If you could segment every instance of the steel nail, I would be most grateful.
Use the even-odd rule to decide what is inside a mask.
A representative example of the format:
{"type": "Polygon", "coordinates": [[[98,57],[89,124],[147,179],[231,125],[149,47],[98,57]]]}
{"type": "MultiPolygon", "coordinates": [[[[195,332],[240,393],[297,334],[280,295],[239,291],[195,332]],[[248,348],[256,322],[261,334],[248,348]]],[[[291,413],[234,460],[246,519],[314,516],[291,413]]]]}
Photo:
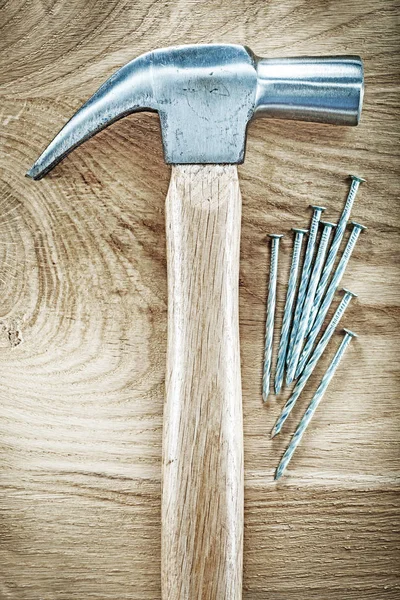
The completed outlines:
{"type": "MultiPolygon", "coordinates": [[[[311,205],[313,212],[309,232],[309,236],[304,261],[301,276],[299,289],[291,333],[289,343],[287,355],[287,364],[290,365],[290,359],[293,348],[302,309],[311,272],[312,259],[313,259],[318,228],[321,214],[326,208],[321,206],[311,205]]],[[[286,382],[288,386],[292,381],[286,373],[286,382]]]]}
{"type": "Polygon", "coordinates": [[[335,312],[327,328],[316,347],[309,361],[302,368],[302,372],[300,377],[296,384],[290,397],[283,408],[280,415],[271,432],[271,437],[275,437],[281,430],[283,425],[287,419],[306,384],[314,369],[322,355],[343,315],[352,298],[357,295],[343,287],[345,294],[335,312]]]}
{"type": "Polygon", "coordinates": [[[301,350],[303,346],[304,339],[314,298],[326,255],[331,234],[336,225],[332,223],[320,221],[320,224],[323,225],[323,229],[320,240],[317,253],[310,277],[308,286],[303,306],[290,359],[287,371],[287,377],[291,382],[296,376],[296,371],[301,350]]]}
{"type": "Polygon", "coordinates": [[[299,269],[302,245],[304,237],[308,232],[308,229],[291,228],[295,233],[290,271],[289,275],[283,319],[282,324],[278,355],[275,377],[275,393],[279,395],[283,382],[285,365],[287,348],[289,340],[289,335],[293,314],[293,308],[299,269]]]}
{"type": "Polygon", "coordinates": [[[360,234],[366,227],[352,220],[353,229],[347,243],[325,295],[319,309],[311,330],[308,335],[305,346],[300,357],[300,361],[306,361],[311,352],[316,339],[326,316],[337,288],[339,285],[360,234]]]}
{"type": "Polygon", "coordinates": [[[276,470],[275,477],[275,481],[281,477],[288,465],[296,449],[299,444],[306,429],[322,399],[336,371],[345,352],[353,337],[358,337],[355,333],[344,328],[345,335],[327,370],[324,375],[313,397],[300,422],[276,470]]]}
{"type": "Polygon", "coordinates": [[[345,232],[347,224],[358,189],[361,183],[367,180],[354,175],[350,175],[351,180],[351,184],[344,208],[338,222],[337,226],[322,274],[318,285],[309,319],[309,323],[307,329],[307,335],[311,330],[312,326],[314,322],[325,291],[328,284],[329,277],[333,268],[337,254],[345,232]]]}
{"type": "Polygon", "coordinates": [[[264,359],[262,389],[263,401],[266,402],[270,391],[270,383],[272,356],[272,351],[274,328],[276,297],[278,263],[279,247],[280,238],[284,235],[272,234],[268,236],[272,239],[271,248],[269,286],[267,306],[267,314],[265,336],[264,359]]]}

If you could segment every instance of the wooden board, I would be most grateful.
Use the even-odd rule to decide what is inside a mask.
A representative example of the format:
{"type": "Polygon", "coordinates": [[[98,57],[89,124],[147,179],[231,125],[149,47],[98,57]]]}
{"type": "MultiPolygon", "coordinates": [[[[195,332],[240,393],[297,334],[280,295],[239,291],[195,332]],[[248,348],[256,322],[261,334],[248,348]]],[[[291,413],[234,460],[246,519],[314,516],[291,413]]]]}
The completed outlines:
{"type": "Polygon", "coordinates": [[[143,51],[172,44],[219,41],[245,43],[264,56],[355,53],[365,59],[366,93],[361,127],[351,128],[261,120],[250,125],[246,163],[239,168],[243,198],[240,293],[240,317],[245,439],[245,600],[376,599],[399,598],[399,373],[398,362],[399,328],[398,89],[398,15],[395,2],[374,0],[337,2],[232,0],[228,2],[79,0],[55,2],[8,0],[1,7],[0,306],[0,443],[1,447],[0,598],[16,600],[156,600],[160,598],[160,467],[167,322],[164,205],[170,170],[163,162],[158,120],[155,114],[133,115],[117,123],[77,150],[40,183],[25,179],[24,172],[75,110],[117,68],[143,51]],[[284,478],[276,485],[273,471],[341,336],[336,335],[282,434],[271,442],[268,434],[286,397],[272,398],[267,407],[261,404],[261,370],[269,253],[266,233],[283,232],[278,308],[281,314],[291,248],[290,227],[308,225],[310,203],[324,203],[329,220],[337,218],[346,197],[349,171],[367,178],[356,200],[353,216],[370,228],[359,242],[343,283],[360,295],[343,320],[359,333],[284,478]]]}

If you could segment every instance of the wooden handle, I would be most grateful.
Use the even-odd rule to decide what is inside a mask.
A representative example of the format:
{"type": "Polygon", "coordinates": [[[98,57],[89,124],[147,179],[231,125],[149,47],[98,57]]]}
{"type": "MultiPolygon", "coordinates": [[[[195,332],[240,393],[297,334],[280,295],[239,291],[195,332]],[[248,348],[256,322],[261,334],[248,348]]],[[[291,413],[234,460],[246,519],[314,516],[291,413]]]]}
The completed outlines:
{"type": "Polygon", "coordinates": [[[168,319],[168,344],[163,449],[162,546],[162,600],[240,600],[242,591],[243,517],[243,434],[238,321],[238,294],[241,199],[236,166],[185,165],[173,167],[166,203],[169,314],[168,319]]]}

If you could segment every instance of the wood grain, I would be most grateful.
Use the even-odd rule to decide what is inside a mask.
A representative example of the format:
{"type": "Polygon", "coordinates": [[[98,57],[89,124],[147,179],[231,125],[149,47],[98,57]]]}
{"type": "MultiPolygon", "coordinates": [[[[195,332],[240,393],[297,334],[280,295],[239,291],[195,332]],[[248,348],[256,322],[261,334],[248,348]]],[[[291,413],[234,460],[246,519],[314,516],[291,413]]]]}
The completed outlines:
{"type": "Polygon", "coordinates": [[[189,600],[193,598],[238,600],[242,598],[243,534],[243,430],[239,340],[238,295],[241,212],[241,198],[236,165],[183,165],[172,167],[171,179],[166,202],[166,228],[168,267],[168,342],[164,415],[162,492],[162,597],[166,600],[189,600]]]}
{"type": "Polygon", "coordinates": [[[16,600],[159,600],[161,595],[161,456],[167,320],[167,296],[164,203],[171,171],[163,160],[157,115],[145,114],[124,118],[72,153],[49,177],[35,184],[24,177],[25,171],[68,118],[114,70],[141,52],[169,44],[220,41],[246,43],[259,55],[278,56],[356,53],[365,60],[366,90],[361,126],[355,129],[260,119],[249,127],[246,162],[239,169],[243,202],[239,305],[244,419],[245,481],[244,600],[359,600],[399,598],[399,315],[398,8],[395,2],[375,0],[322,1],[270,0],[109,2],[11,0],[1,3],[0,28],[1,133],[0,172],[0,441],[1,447],[0,598],[16,600]],[[361,335],[349,351],[286,475],[276,486],[273,471],[340,338],[335,336],[280,437],[270,441],[268,434],[287,396],[273,397],[266,407],[261,402],[262,357],[269,254],[266,233],[282,232],[278,294],[278,328],[280,323],[291,248],[290,227],[309,224],[309,203],[325,204],[327,220],[337,219],[346,196],[349,171],[367,178],[353,208],[353,217],[369,227],[358,244],[342,283],[360,295],[342,321],[361,335]]]}

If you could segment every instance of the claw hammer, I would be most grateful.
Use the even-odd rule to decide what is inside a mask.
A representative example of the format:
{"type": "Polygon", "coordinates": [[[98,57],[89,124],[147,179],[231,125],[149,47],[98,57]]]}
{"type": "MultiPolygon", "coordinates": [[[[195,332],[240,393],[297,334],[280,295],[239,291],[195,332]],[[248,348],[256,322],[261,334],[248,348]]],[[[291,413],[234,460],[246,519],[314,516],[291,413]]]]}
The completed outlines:
{"type": "Polygon", "coordinates": [[[166,202],[166,220],[168,291],[168,337],[162,468],[162,600],[239,600],[242,596],[243,529],[243,434],[238,317],[238,292],[241,198],[236,165],[244,161],[247,125],[257,117],[311,121],[339,125],[358,125],[363,95],[363,66],[358,56],[305,57],[276,59],[258,58],[245,46],[229,44],[208,44],[162,48],[139,56],[114,73],[64,126],[26,174],[33,179],[40,179],[71,151],[96,133],[127,114],[145,110],[157,111],[160,119],[165,160],[173,166],[166,202]]]}

